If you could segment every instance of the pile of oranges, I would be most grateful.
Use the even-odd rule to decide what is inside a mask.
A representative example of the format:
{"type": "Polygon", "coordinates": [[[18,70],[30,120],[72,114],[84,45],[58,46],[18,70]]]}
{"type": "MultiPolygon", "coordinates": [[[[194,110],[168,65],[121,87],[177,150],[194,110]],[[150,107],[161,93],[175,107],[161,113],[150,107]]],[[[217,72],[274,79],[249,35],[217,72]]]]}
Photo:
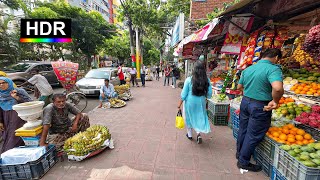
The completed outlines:
{"type": "Polygon", "coordinates": [[[312,82],[314,83],[306,83],[296,84],[292,86],[290,90],[294,92],[296,94],[309,95],[316,96],[320,96],[320,84],[316,83],[312,82]]]}
{"type": "Polygon", "coordinates": [[[307,145],[307,144],[315,142],[315,141],[310,134],[306,133],[303,129],[296,128],[295,126],[291,124],[288,124],[282,127],[270,127],[267,133],[266,134],[268,137],[274,140],[279,143],[289,145],[295,144],[300,145],[307,145]]]}
{"type": "Polygon", "coordinates": [[[287,97],[281,97],[281,98],[278,105],[281,106],[282,104],[286,104],[291,102],[295,102],[295,100],[289,97],[285,98],[287,97]]]}

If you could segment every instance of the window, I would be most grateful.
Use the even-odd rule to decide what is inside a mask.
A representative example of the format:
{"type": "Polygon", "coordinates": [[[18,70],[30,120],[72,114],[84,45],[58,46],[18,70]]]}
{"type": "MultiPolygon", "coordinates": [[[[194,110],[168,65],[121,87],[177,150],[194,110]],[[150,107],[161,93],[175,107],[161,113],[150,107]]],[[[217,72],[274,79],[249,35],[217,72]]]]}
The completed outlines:
{"type": "Polygon", "coordinates": [[[117,77],[117,71],[119,70],[116,70],[112,71],[111,77],[117,77]]]}
{"type": "Polygon", "coordinates": [[[53,71],[53,69],[52,65],[48,64],[43,65],[45,66],[45,71],[53,71]]]}

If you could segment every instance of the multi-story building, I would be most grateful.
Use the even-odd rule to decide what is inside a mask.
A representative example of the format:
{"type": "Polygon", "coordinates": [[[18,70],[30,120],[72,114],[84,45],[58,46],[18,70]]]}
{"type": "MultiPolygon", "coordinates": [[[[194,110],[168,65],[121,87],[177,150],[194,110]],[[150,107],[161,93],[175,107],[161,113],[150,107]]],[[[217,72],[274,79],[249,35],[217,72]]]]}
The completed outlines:
{"type": "Polygon", "coordinates": [[[120,4],[119,0],[113,0],[113,22],[117,27],[121,29],[123,27],[123,23],[119,21],[118,14],[119,16],[118,12],[118,8],[119,8],[121,4],[120,4]]]}
{"type": "Polygon", "coordinates": [[[232,2],[235,0],[191,0],[191,5],[190,20],[198,20],[207,19],[207,14],[212,12],[216,7],[221,8],[225,2],[226,3],[232,2]]]}

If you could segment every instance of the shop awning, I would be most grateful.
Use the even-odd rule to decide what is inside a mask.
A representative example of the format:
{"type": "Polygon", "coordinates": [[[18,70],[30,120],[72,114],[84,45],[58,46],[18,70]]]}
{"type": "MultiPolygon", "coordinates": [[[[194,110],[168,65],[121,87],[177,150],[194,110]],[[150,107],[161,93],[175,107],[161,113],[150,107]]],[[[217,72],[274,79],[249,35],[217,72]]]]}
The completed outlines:
{"type": "Polygon", "coordinates": [[[243,0],[239,2],[230,7],[219,15],[220,16],[222,16],[230,13],[241,9],[251,4],[261,1],[262,0],[243,0]]]}
{"type": "Polygon", "coordinates": [[[183,47],[188,44],[191,43],[196,43],[207,40],[210,34],[218,24],[219,22],[219,18],[215,18],[209,23],[203,27],[187,37],[182,40],[175,49],[173,55],[177,56],[183,51],[183,47]]]}

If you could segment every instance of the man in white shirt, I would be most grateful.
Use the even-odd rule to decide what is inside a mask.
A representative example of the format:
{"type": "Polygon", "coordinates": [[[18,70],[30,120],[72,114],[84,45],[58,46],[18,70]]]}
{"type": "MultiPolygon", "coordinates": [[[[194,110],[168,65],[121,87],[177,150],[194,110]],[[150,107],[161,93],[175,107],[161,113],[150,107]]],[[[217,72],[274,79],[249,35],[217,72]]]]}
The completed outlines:
{"type": "MultiPolygon", "coordinates": [[[[33,69],[33,73],[36,74],[26,82],[20,85],[23,86],[27,84],[31,84],[34,85],[39,92],[40,92],[40,96],[38,100],[40,101],[44,101],[45,103],[44,107],[50,103],[50,97],[52,96],[53,92],[53,90],[51,86],[45,77],[40,74],[38,69],[34,70],[33,69]]],[[[38,98],[37,96],[36,98],[38,98]]]]}
{"type": "Polygon", "coordinates": [[[110,82],[109,84],[109,79],[105,79],[105,85],[101,87],[100,91],[100,95],[99,100],[100,100],[100,104],[98,108],[101,108],[102,107],[102,103],[109,100],[110,98],[114,98],[117,97],[117,93],[115,92],[114,87],[110,82]]]}
{"type": "Polygon", "coordinates": [[[140,74],[141,76],[142,87],[145,87],[145,82],[146,68],[144,65],[145,64],[141,64],[140,74]]]}
{"type": "Polygon", "coordinates": [[[133,65],[130,70],[129,68],[129,72],[131,76],[131,81],[133,85],[133,88],[136,82],[136,86],[139,87],[136,77],[137,75],[137,71],[135,67],[134,69],[133,65]]]}

